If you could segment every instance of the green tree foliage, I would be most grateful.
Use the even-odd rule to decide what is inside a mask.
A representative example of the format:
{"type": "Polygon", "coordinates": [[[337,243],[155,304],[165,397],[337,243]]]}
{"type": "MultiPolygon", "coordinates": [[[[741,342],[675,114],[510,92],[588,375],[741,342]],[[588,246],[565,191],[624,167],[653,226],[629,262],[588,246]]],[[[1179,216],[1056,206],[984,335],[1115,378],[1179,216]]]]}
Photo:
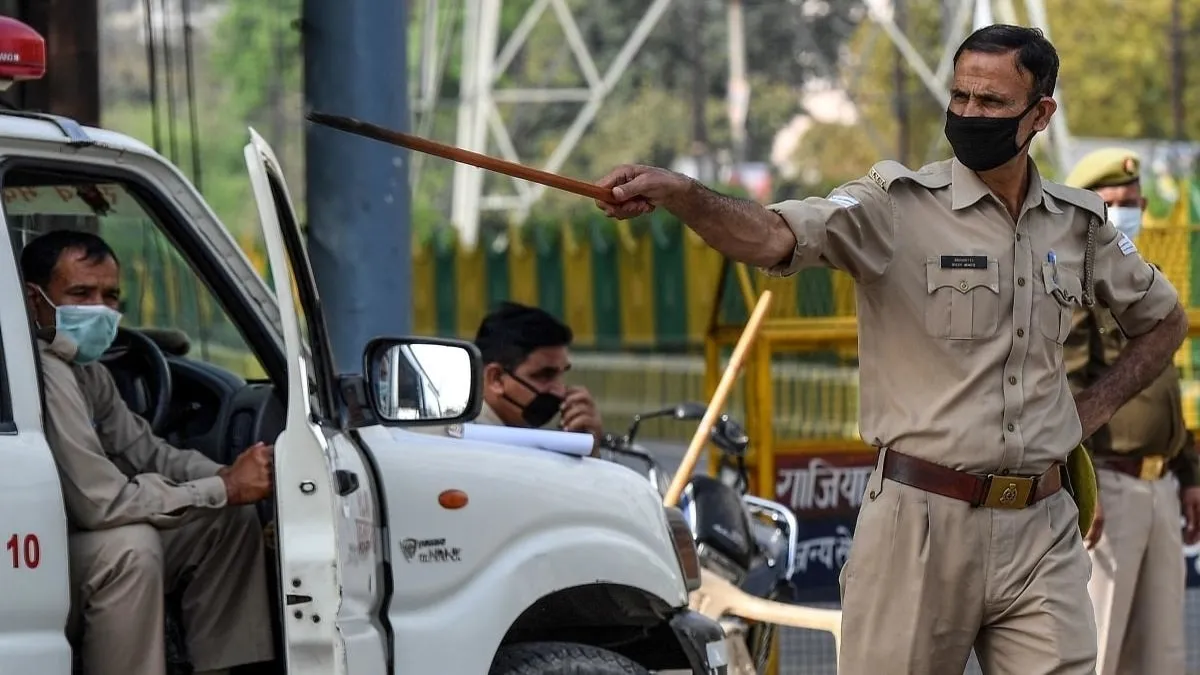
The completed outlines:
{"type": "MultiPolygon", "coordinates": [[[[871,165],[883,159],[897,159],[911,166],[945,156],[948,151],[941,130],[942,108],[910,71],[877,24],[862,20],[846,43],[847,55],[842,63],[841,80],[857,110],[859,124],[816,123],[807,129],[794,150],[792,164],[799,170],[796,178],[780,186],[779,193],[789,195],[825,195],[835,186],[864,175],[871,165]],[[900,157],[900,124],[897,118],[896,64],[901,64],[908,119],[907,157],[900,157]]],[[[907,0],[906,27],[911,43],[935,66],[941,50],[941,20],[940,3],[929,0],[907,0]]]]}
{"type": "MultiPolygon", "coordinates": [[[[1060,53],[1061,67],[1059,87],[1073,134],[1084,136],[1135,138],[1168,138],[1173,137],[1171,47],[1171,0],[1142,0],[1136,3],[1127,3],[1116,0],[1093,0],[1089,14],[1104,17],[1102,21],[1080,21],[1079,0],[1047,0],[1047,9],[1052,27],[1052,37],[1060,53]]],[[[1184,63],[1194,64],[1200,55],[1200,6],[1193,2],[1182,2],[1181,6],[1185,38],[1184,63]]],[[[1196,76],[1194,67],[1189,64],[1189,79],[1184,94],[1186,106],[1186,136],[1192,139],[1200,138],[1200,79],[1196,76]]]]}
{"type": "MultiPolygon", "coordinates": [[[[862,117],[875,131],[886,146],[877,150],[881,159],[898,159],[910,165],[917,165],[945,156],[950,151],[942,138],[943,102],[936,100],[912,72],[878,26],[870,22],[863,22],[851,44],[861,62],[861,76],[854,93],[862,117]],[[902,64],[904,88],[902,94],[907,99],[909,140],[907,157],[899,157],[900,125],[897,114],[897,92],[895,73],[897,63],[902,64]]],[[[940,3],[926,0],[909,0],[906,4],[906,32],[914,46],[935,69],[943,47],[940,3]]]]}
{"type": "Polygon", "coordinates": [[[218,28],[211,60],[213,69],[220,74],[222,86],[231,94],[232,108],[224,112],[255,122],[265,122],[274,103],[273,97],[301,92],[303,64],[299,31],[294,28],[301,12],[301,0],[231,0],[218,28]]]}
{"type": "MultiPolygon", "coordinates": [[[[1057,97],[1062,103],[1071,133],[1076,136],[1127,138],[1169,138],[1173,134],[1170,56],[1170,0],[1149,0],[1134,4],[1110,0],[1046,0],[1052,38],[1060,54],[1061,66],[1057,97]],[[1077,21],[1085,4],[1091,6],[1085,11],[1104,13],[1105,21],[1077,21]]],[[[853,92],[863,119],[875,131],[875,140],[862,129],[822,129],[806,135],[797,152],[800,164],[819,167],[813,190],[860,176],[863,169],[849,174],[846,158],[875,153],[876,159],[901,159],[912,167],[948,156],[951,152],[943,137],[944,109],[908,67],[904,66],[909,115],[909,156],[899,157],[899,123],[896,111],[895,65],[900,56],[875,23],[863,22],[848,43],[853,63],[860,71],[853,92]]],[[[941,2],[937,0],[907,0],[907,34],[931,68],[935,68],[943,50],[941,2]]],[[[1200,102],[1200,79],[1192,78],[1183,96],[1188,104],[1187,136],[1200,138],[1200,116],[1192,112],[1200,102]]],[[[1200,12],[1192,5],[1184,8],[1184,30],[1194,36],[1200,21],[1200,12]]],[[[1035,144],[1035,157],[1045,158],[1046,147],[1035,144]]],[[[1022,4],[1017,2],[1020,22],[1028,23],[1022,4]]],[[[1185,58],[1194,55],[1200,47],[1192,46],[1185,58]]],[[[1049,161],[1041,164],[1053,175],[1049,161]]]]}
{"type": "MultiPolygon", "coordinates": [[[[276,18],[285,23],[280,34],[286,41],[291,16],[278,8],[287,9],[280,1],[272,0],[261,3],[225,3],[220,0],[194,0],[190,3],[192,22],[200,21],[214,6],[226,9],[216,30],[195,29],[192,36],[195,94],[193,103],[198,113],[197,143],[193,146],[190,126],[182,16],[178,4],[169,4],[165,32],[156,35],[155,54],[157,70],[157,114],[153,113],[147,48],[141,26],[105,24],[101,31],[104,76],[102,80],[102,124],[153,145],[157,120],[160,152],[200,185],[206,198],[223,222],[236,232],[258,232],[258,227],[241,151],[247,139],[246,124],[255,124],[285,157],[290,179],[301,189],[295,175],[304,168],[289,160],[303,158],[295,142],[283,143],[276,139],[300,135],[299,122],[270,125],[250,112],[255,109],[254,95],[262,96],[264,79],[278,69],[271,64],[276,53],[267,50],[267,41],[274,39],[276,18]],[[198,151],[202,171],[199,177],[193,174],[192,147],[198,151]],[[285,133],[273,134],[274,127],[286,128],[285,133]]],[[[107,0],[101,7],[103,15],[127,13],[142,3],[107,0]]],[[[284,48],[283,59],[294,61],[296,74],[299,70],[299,54],[294,43],[284,48]]],[[[284,100],[277,109],[286,112],[290,105],[299,116],[299,105],[284,100]]],[[[299,94],[298,80],[284,88],[299,94]]],[[[163,20],[156,7],[156,19],[163,20]]],[[[298,10],[298,0],[290,3],[298,10]]]]}
{"type": "MultiPolygon", "coordinates": [[[[1172,137],[1171,0],[1145,0],[1136,4],[1112,0],[1046,0],[1051,37],[1059,53],[1061,62],[1057,97],[1062,101],[1071,133],[1075,136],[1129,138],[1167,138],[1172,137]],[[1104,21],[1079,21],[1084,16],[1104,16],[1104,21]]],[[[850,42],[851,52],[865,61],[857,95],[866,116],[883,137],[893,142],[898,137],[892,67],[898,55],[876,25],[864,22],[850,42]],[[877,36],[874,49],[868,49],[873,34],[877,36]]],[[[919,163],[947,155],[949,148],[940,138],[943,115],[941,106],[908,70],[913,150],[918,154],[908,162],[919,163]]],[[[915,46],[931,66],[935,68],[942,49],[940,1],[934,0],[907,0],[909,32],[915,46]]],[[[1200,7],[1184,2],[1182,27],[1188,37],[1183,59],[1190,64],[1199,53],[1200,7]]],[[[1188,138],[1200,138],[1200,79],[1192,76],[1185,89],[1188,138]]],[[[1021,23],[1029,23],[1022,3],[1016,3],[1021,23]]],[[[895,145],[888,149],[894,159],[895,145]]]]}
{"type": "Polygon", "coordinates": [[[242,175],[245,171],[240,149],[247,137],[245,126],[252,126],[272,145],[283,168],[297,209],[303,219],[304,212],[303,151],[304,126],[303,109],[303,57],[300,32],[301,0],[229,0],[226,11],[217,29],[209,60],[221,100],[228,104],[219,110],[221,115],[237,121],[240,127],[236,166],[242,175]]]}
{"type": "Polygon", "coordinates": [[[790,197],[823,196],[839,185],[864,175],[869,167],[880,159],[879,154],[861,128],[855,126],[826,123],[815,123],[807,130],[794,154],[793,163],[799,172],[795,180],[786,182],[778,187],[777,192],[781,195],[790,197]]]}

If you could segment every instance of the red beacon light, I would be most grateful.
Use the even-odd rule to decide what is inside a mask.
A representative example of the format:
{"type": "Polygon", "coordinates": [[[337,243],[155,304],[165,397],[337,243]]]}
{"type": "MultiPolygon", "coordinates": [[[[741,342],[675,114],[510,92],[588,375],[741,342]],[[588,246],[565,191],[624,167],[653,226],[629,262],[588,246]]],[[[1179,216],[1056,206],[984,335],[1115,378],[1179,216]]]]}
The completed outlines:
{"type": "Polygon", "coordinates": [[[28,25],[11,17],[0,16],[0,91],[5,91],[17,82],[40,79],[44,76],[46,69],[46,51],[44,38],[28,25]]]}

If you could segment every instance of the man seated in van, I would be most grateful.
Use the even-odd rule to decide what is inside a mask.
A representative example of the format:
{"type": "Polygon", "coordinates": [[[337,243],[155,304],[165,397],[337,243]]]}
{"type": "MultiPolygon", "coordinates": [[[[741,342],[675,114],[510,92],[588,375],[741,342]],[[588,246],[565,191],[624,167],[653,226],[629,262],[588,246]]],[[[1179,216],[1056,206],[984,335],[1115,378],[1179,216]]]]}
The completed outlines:
{"type": "Polygon", "coordinates": [[[573,340],[572,330],[545,310],[506,301],[483,319],[474,340],[481,353],[484,366],[482,411],[474,423],[520,427],[541,428],[558,417],[558,428],[566,431],[591,433],[596,440],[592,454],[596,457],[603,432],[600,417],[594,399],[584,387],[566,385],[566,375],[571,367],[569,347],[573,340]]]}
{"type": "Polygon", "coordinates": [[[20,257],[29,310],[36,323],[44,390],[46,438],[58,466],[68,519],[72,608],[67,632],[81,657],[86,675],[164,675],[164,594],[182,588],[182,623],[193,665],[198,673],[226,673],[232,666],[274,659],[262,531],[253,503],[269,497],[272,487],[272,448],[260,443],[244,451],[232,466],[221,466],[195,451],[176,449],[153,435],[149,425],[125,405],[107,368],[96,361],[114,341],[119,321],[120,264],[111,248],[100,237],[82,232],[54,231],[29,242],[20,257]]]}

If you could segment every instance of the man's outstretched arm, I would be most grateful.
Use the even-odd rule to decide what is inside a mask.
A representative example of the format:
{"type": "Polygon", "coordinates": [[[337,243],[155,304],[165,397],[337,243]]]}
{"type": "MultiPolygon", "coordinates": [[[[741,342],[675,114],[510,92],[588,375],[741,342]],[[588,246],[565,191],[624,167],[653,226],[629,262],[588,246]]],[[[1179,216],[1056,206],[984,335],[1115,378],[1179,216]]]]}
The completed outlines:
{"type": "Polygon", "coordinates": [[[596,202],[609,217],[625,219],[642,215],[660,207],[670,211],[714,249],[736,261],[747,263],[780,275],[791,274],[804,267],[827,266],[845,271],[861,281],[880,277],[892,258],[893,212],[890,196],[873,181],[863,179],[843,185],[827,198],[793,199],[766,207],[753,201],[722,195],[681,174],[657,168],[629,164],[616,169],[598,183],[612,189],[615,202],[596,202]]]}
{"type": "Polygon", "coordinates": [[[781,215],[755,202],[719,194],[687,176],[666,170],[643,166],[631,165],[619,167],[599,182],[600,186],[612,188],[616,203],[596,202],[611,218],[626,219],[647,213],[657,207],[665,208],[697,233],[708,245],[735,260],[761,267],[769,267],[789,258],[796,245],[796,237],[781,215]]]}

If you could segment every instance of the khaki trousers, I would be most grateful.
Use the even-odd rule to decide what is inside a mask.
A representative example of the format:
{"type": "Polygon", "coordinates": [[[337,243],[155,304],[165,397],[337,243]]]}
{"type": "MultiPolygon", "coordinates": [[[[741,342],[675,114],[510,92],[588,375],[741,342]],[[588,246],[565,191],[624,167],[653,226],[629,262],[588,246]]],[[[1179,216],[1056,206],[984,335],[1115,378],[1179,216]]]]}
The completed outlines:
{"type": "Polygon", "coordinates": [[[1098,630],[1098,675],[1184,675],[1187,650],[1184,637],[1186,574],[1181,533],[1181,511],[1177,482],[1169,477],[1155,481],[1146,481],[1117,472],[1098,468],[1099,495],[1105,516],[1104,528],[1098,544],[1091,552],[1093,568],[1089,589],[1094,605],[1098,630]]]}
{"type": "Polygon", "coordinates": [[[274,659],[262,531],[253,505],[221,509],[174,530],[159,530],[145,523],[104,530],[72,533],[68,538],[73,602],[67,633],[81,656],[85,675],[165,675],[164,596],[182,585],[182,624],[195,670],[206,671],[274,659]]]}
{"type": "Polygon", "coordinates": [[[1076,505],[1065,489],[1024,510],[1005,510],[981,508],[880,478],[882,451],[860,510],[851,551],[842,572],[842,637],[838,675],[962,675],[973,647],[984,675],[1093,675],[1096,660],[1095,620],[1087,590],[1090,562],[1078,530],[1076,505]]]}

